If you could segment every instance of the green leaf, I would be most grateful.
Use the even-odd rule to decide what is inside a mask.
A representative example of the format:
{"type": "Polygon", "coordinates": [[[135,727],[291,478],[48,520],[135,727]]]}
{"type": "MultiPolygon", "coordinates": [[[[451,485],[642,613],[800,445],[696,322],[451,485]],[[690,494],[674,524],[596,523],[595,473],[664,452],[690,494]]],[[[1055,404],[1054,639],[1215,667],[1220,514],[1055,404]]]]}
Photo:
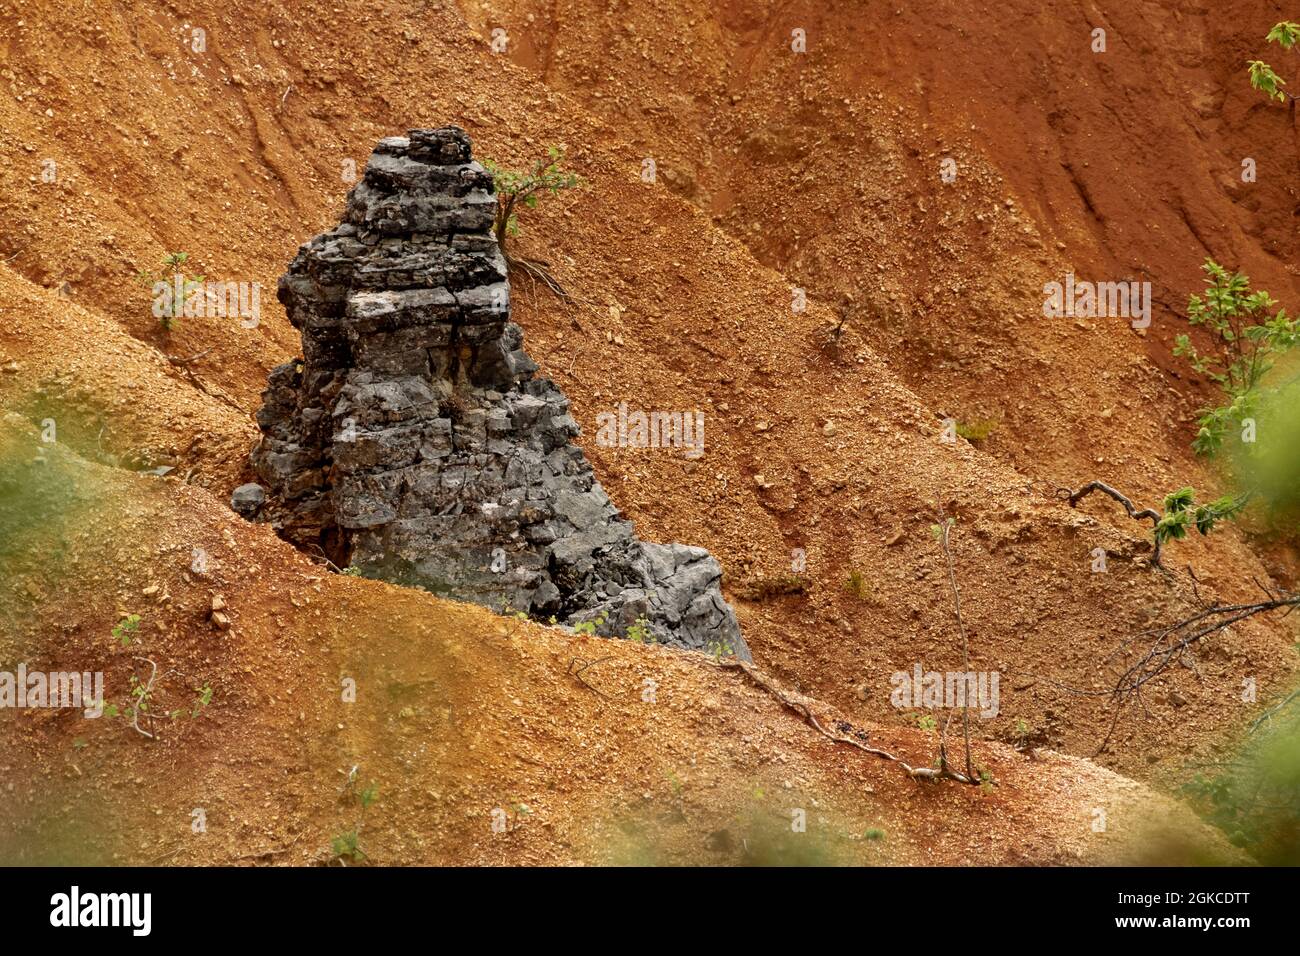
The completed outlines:
{"type": "Polygon", "coordinates": [[[1284,103],[1287,95],[1279,88],[1286,83],[1267,64],[1261,61],[1249,61],[1249,75],[1251,86],[1284,103]]]}
{"type": "Polygon", "coordinates": [[[1300,39],[1300,24],[1284,21],[1275,25],[1266,36],[1266,42],[1276,42],[1285,49],[1291,49],[1300,39]]]}
{"type": "Polygon", "coordinates": [[[1176,514],[1183,511],[1192,505],[1195,497],[1194,489],[1188,485],[1166,496],[1164,500],[1164,511],[1169,514],[1176,514]]]}

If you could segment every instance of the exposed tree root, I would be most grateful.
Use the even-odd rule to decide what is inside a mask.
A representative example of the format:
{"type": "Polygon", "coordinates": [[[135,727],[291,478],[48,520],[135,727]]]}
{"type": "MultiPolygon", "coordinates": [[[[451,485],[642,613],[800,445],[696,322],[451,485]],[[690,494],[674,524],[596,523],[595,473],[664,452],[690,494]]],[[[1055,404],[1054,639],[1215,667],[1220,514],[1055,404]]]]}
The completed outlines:
{"type": "Polygon", "coordinates": [[[206,384],[193,370],[192,365],[210,353],[213,349],[209,348],[187,358],[182,358],[164,353],[166,359],[170,365],[179,369],[189,383],[210,397],[222,402],[239,413],[241,417],[249,417],[248,410],[242,407],[232,399],[222,390],[213,391],[206,384]]]}
{"type": "MultiPolygon", "coordinates": [[[[914,767],[895,755],[865,743],[866,733],[855,731],[851,724],[841,721],[836,724],[838,732],[832,732],[822,725],[806,702],[806,697],[792,695],[748,663],[733,659],[716,660],[708,659],[709,664],[726,669],[738,669],[744,672],[755,685],[766,691],[786,707],[802,717],[805,721],[822,735],[833,742],[848,745],[879,758],[896,763],[910,776],[917,779],[935,779],[946,778],[969,784],[975,784],[980,782],[948,768],[946,760],[941,759],[941,768],[914,767]],[[845,736],[848,731],[854,731],[856,736],[845,736]]],[[[941,755],[944,748],[941,740],[941,755]]]]}
{"type": "Polygon", "coordinates": [[[517,270],[530,278],[535,289],[539,283],[545,286],[562,301],[568,304],[572,304],[574,299],[554,276],[547,261],[519,258],[506,254],[507,268],[512,271],[517,270]]]}

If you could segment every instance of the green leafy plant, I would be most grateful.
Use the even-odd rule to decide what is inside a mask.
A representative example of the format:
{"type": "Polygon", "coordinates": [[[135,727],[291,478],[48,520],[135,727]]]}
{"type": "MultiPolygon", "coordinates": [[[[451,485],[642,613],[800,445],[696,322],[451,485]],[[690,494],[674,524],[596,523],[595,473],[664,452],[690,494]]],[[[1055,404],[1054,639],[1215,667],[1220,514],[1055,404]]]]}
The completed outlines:
{"type": "Polygon", "coordinates": [[[1011,735],[1011,741],[1015,750],[1023,750],[1028,746],[1030,738],[1031,730],[1029,725],[1023,718],[1017,717],[1014,723],[1014,728],[1011,735]]]}
{"type": "Polygon", "coordinates": [[[518,212],[520,207],[534,210],[543,194],[557,195],[560,191],[578,187],[583,183],[577,175],[562,168],[566,148],[562,145],[548,147],[547,158],[535,161],[528,169],[521,171],[501,169],[493,160],[484,160],[484,166],[493,178],[498,205],[492,230],[504,255],[507,251],[507,239],[519,235],[518,212]]]}
{"type": "Polygon", "coordinates": [[[710,642],[706,645],[706,652],[713,656],[715,660],[721,660],[722,657],[730,657],[735,655],[735,650],[731,642],[727,639],[723,638],[718,639],[710,642]]]}
{"type": "Polygon", "coordinates": [[[1277,384],[1265,390],[1256,416],[1258,442],[1235,449],[1233,465],[1239,484],[1253,491],[1261,514],[1271,528],[1286,535],[1289,529],[1300,527],[1300,348],[1293,352],[1285,373],[1280,368],[1269,380],[1277,384]]]}
{"type": "Polygon", "coordinates": [[[1196,505],[1194,488],[1184,487],[1166,497],[1163,502],[1164,512],[1154,527],[1155,542],[1159,546],[1170,540],[1181,540],[1193,526],[1203,537],[1210,533],[1218,522],[1235,518],[1244,508],[1248,502],[1248,494],[1237,497],[1228,494],[1202,505],[1196,505]]]}
{"type": "MultiPolygon", "coordinates": [[[[161,687],[159,671],[155,662],[146,657],[135,657],[136,661],[142,661],[150,666],[148,680],[143,680],[134,674],[130,676],[126,702],[120,706],[104,701],[104,718],[124,717],[129,719],[136,732],[153,740],[157,739],[157,719],[164,717],[170,721],[176,721],[185,715],[185,708],[167,709],[159,700],[161,687]],[[143,717],[144,727],[140,726],[143,717]]],[[[202,688],[195,688],[196,697],[190,713],[190,719],[196,718],[212,701],[212,685],[205,683],[202,688]]],[[[160,677],[164,679],[174,671],[167,671],[160,677]]]]}
{"type": "Polygon", "coordinates": [[[493,233],[509,267],[519,269],[536,282],[540,281],[566,302],[571,298],[551,272],[549,264],[543,261],[514,256],[508,241],[520,233],[518,217],[520,209],[535,209],[543,195],[557,196],[561,191],[584,185],[580,177],[564,168],[566,154],[564,145],[555,145],[548,148],[546,158],[537,160],[524,170],[505,170],[491,160],[484,160],[484,166],[492,176],[498,203],[493,226],[493,233]]]}
{"type": "Polygon", "coordinates": [[[130,688],[130,696],[133,703],[126,708],[127,715],[132,716],[136,714],[148,715],[152,694],[151,682],[142,682],[133,673],[129,679],[130,688]]]}
{"type": "Polygon", "coordinates": [[[211,702],[213,695],[213,690],[209,684],[205,683],[202,688],[197,689],[194,706],[191,712],[191,719],[196,718],[211,702]]]}
{"type": "Polygon", "coordinates": [[[656,639],[653,633],[649,628],[649,624],[648,619],[644,616],[640,616],[627,630],[627,638],[638,643],[656,643],[656,639]]]}
{"type": "Polygon", "coordinates": [[[1293,96],[1280,88],[1286,83],[1281,77],[1277,75],[1267,63],[1257,60],[1253,60],[1248,62],[1250,83],[1252,87],[1263,92],[1271,98],[1284,102],[1289,98],[1293,96]]]}
{"type": "MultiPolygon", "coordinates": [[[[1281,89],[1286,83],[1267,63],[1259,60],[1250,60],[1248,66],[1250,83],[1253,88],[1265,93],[1269,98],[1283,102],[1295,100],[1295,96],[1281,89]]],[[[1300,40],[1300,24],[1288,21],[1284,21],[1274,25],[1265,37],[1266,42],[1276,43],[1285,50],[1291,50],[1300,40]]]]}
{"type": "Polygon", "coordinates": [[[1267,41],[1279,43],[1284,49],[1291,49],[1300,39],[1300,24],[1288,21],[1284,21],[1275,25],[1266,36],[1267,41]]]}
{"type": "Polygon", "coordinates": [[[355,862],[364,859],[369,859],[361,848],[359,834],[355,829],[340,834],[331,840],[331,848],[336,860],[350,859],[355,862]]]}
{"type": "Polygon", "coordinates": [[[978,443],[987,439],[999,426],[999,422],[994,419],[977,419],[967,423],[960,422],[956,423],[956,431],[959,436],[973,443],[978,443]]]}
{"type": "Polygon", "coordinates": [[[1300,858],[1300,718],[1294,705],[1300,698],[1300,690],[1295,690],[1257,719],[1232,751],[1207,765],[1180,788],[1183,795],[1210,822],[1221,829],[1232,843],[1246,850],[1260,863],[1267,866],[1294,865],[1300,858]]]}
{"type": "MultiPolygon", "coordinates": [[[[129,701],[122,710],[125,716],[129,717],[133,728],[140,734],[151,739],[157,739],[154,730],[153,702],[154,684],[159,672],[156,663],[150,659],[141,657],[136,659],[150,664],[150,675],[147,681],[142,681],[133,673],[129,679],[129,701]],[[147,728],[140,725],[141,716],[146,719],[147,728]]],[[[119,708],[115,705],[105,705],[104,714],[111,718],[119,716],[119,708]]]]}
{"type": "Polygon", "coordinates": [[[130,646],[134,634],[138,631],[141,621],[141,616],[137,614],[131,614],[121,620],[111,629],[112,636],[119,641],[122,647],[130,646]]]}
{"type": "Polygon", "coordinates": [[[360,844],[360,836],[366,812],[377,800],[379,791],[377,785],[373,782],[360,791],[356,789],[359,771],[359,766],[353,766],[349,772],[340,797],[345,801],[355,801],[361,808],[355,827],[336,836],[331,841],[332,861],[345,866],[349,860],[354,863],[371,860],[360,844]]]}
{"type": "Polygon", "coordinates": [[[1274,358],[1292,348],[1300,339],[1300,321],[1289,317],[1284,310],[1271,311],[1278,303],[1265,291],[1250,292],[1248,277],[1238,272],[1232,273],[1209,258],[1202,267],[1209,277],[1204,295],[1191,295],[1188,304],[1188,323],[1207,328],[1215,342],[1215,352],[1200,353],[1186,334],[1178,335],[1173,354],[1187,359],[1193,369],[1216,383],[1228,400],[1225,405],[1201,410],[1193,446],[1198,454],[1211,455],[1219,451],[1230,428],[1236,427],[1253,418],[1260,395],[1262,380],[1272,367],[1274,358]]]}
{"type": "Polygon", "coordinates": [[[359,793],[359,798],[363,811],[373,804],[378,796],[378,786],[373,782],[359,793]]]}
{"type": "Polygon", "coordinates": [[[170,332],[177,318],[183,315],[186,301],[200,288],[205,279],[203,274],[186,277],[183,267],[188,259],[188,252],[170,252],[161,261],[160,268],[154,271],[140,270],[136,278],[145,286],[158,294],[157,287],[159,283],[165,284],[170,291],[168,304],[158,309],[158,317],[164,331],[170,332]]]}
{"type": "Polygon", "coordinates": [[[599,628],[603,626],[607,621],[607,615],[603,613],[593,618],[579,622],[572,627],[575,633],[584,637],[588,637],[595,636],[599,628]]]}
{"type": "Polygon", "coordinates": [[[943,543],[948,533],[955,525],[956,521],[956,517],[948,517],[939,523],[930,524],[930,531],[933,537],[938,541],[943,543]]]}

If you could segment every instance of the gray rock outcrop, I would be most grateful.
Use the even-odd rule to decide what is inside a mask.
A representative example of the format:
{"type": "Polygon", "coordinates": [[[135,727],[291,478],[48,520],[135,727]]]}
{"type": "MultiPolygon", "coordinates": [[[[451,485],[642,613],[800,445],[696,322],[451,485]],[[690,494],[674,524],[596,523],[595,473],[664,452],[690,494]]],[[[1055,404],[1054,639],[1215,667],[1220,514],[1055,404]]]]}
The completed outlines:
{"type": "Polygon", "coordinates": [[[303,357],[273,369],[257,418],[264,435],[251,458],[267,496],[240,488],[240,511],[272,523],[284,538],[373,577],[569,625],[592,621],[605,637],[644,633],[665,644],[749,656],[733,612],[721,596],[719,563],[701,548],[641,542],[599,485],[581,449],[570,442],[580,432],[564,395],[525,354],[520,326],[510,321],[507,266],[491,231],[496,205],[490,175],[474,160],[466,133],[450,126],[381,140],[348,199],[343,223],[303,245],[279,284],[278,296],[302,339],[303,357]]]}

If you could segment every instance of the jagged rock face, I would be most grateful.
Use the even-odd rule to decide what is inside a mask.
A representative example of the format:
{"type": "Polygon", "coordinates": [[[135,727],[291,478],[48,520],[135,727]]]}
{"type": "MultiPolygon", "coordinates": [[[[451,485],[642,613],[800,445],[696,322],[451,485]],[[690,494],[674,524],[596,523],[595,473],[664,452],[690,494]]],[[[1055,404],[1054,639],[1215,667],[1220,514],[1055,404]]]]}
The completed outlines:
{"type": "Polygon", "coordinates": [[[638,622],[653,639],[673,645],[749,656],[733,613],[720,592],[721,566],[702,548],[641,542],[599,485],[583,453],[571,440],[579,431],[565,396],[551,380],[534,376],[537,367],[522,349],[522,329],[510,321],[507,266],[491,231],[496,204],[490,175],[473,158],[466,133],[451,127],[381,140],[351,194],[342,224],[304,245],[280,281],[278,295],[302,336],[303,358],[274,369],[257,418],[265,436],[253,452],[253,465],[268,491],[264,502],[247,486],[240,491],[239,511],[273,523],[285,538],[376,577],[500,609],[505,607],[568,624],[605,619],[596,633],[622,637],[638,622]]]}

